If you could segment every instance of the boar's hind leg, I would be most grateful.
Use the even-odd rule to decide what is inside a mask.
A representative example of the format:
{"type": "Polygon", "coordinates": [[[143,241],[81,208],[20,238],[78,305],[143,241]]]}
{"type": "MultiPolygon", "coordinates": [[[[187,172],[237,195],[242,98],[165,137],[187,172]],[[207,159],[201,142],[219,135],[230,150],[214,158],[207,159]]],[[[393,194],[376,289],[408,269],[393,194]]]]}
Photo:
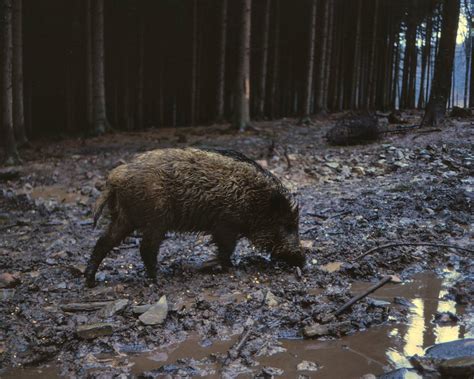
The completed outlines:
{"type": "Polygon", "coordinates": [[[86,282],[87,286],[92,287],[95,285],[95,274],[100,264],[110,250],[119,245],[123,239],[133,231],[133,227],[126,221],[124,221],[119,218],[113,221],[109,226],[107,230],[98,240],[94,248],[85,272],[86,282]]]}
{"type": "Polygon", "coordinates": [[[222,265],[227,267],[232,266],[231,259],[232,254],[236,246],[238,238],[238,235],[234,229],[230,227],[221,227],[212,232],[214,242],[217,247],[218,251],[218,256],[219,260],[222,265]]]}
{"type": "Polygon", "coordinates": [[[156,276],[157,256],[159,249],[161,243],[164,238],[164,234],[154,230],[155,231],[145,232],[140,245],[140,254],[144,264],[148,277],[152,279],[152,280],[156,280],[156,276]]]}

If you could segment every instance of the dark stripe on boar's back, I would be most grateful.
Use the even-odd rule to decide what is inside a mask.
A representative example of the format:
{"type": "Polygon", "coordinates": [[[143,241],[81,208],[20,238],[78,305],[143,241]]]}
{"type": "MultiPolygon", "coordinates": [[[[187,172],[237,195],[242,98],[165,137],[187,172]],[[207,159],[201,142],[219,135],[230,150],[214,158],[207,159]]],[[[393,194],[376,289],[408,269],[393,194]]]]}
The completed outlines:
{"type": "Polygon", "coordinates": [[[231,149],[209,148],[198,148],[201,150],[218,154],[228,157],[239,162],[247,163],[251,165],[264,175],[276,181],[280,185],[282,185],[280,180],[273,174],[268,170],[264,169],[263,167],[253,160],[249,158],[240,152],[231,149]]]}

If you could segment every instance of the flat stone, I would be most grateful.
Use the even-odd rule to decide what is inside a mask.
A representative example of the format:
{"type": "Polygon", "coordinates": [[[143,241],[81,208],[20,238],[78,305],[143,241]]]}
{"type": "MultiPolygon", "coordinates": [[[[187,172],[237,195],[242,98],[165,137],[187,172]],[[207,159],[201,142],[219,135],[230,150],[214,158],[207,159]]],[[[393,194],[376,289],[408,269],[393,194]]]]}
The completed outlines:
{"type": "Polygon", "coordinates": [[[143,305],[133,306],[132,308],[132,312],[135,314],[142,314],[149,310],[152,306],[151,304],[145,304],[143,305]]]}
{"type": "Polygon", "coordinates": [[[346,321],[342,322],[329,324],[315,324],[307,326],[303,328],[303,333],[305,337],[309,338],[314,337],[318,337],[328,335],[333,335],[344,334],[350,329],[351,325],[350,321],[346,321]]]}
{"type": "Polygon", "coordinates": [[[274,307],[278,305],[279,304],[278,300],[274,294],[270,291],[267,291],[265,298],[265,304],[270,307],[274,307]]]}
{"type": "Polygon", "coordinates": [[[397,369],[393,371],[388,372],[378,376],[378,379],[422,379],[424,378],[420,375],[419,375],[415,369],[407,368],[400,368],[402,369],[397,369]]]}
{"type": "Polygon", "coordinates": [[[120,312],[127,307],[129,303],[129,299],[119,299],[107,305],[99,311],[99,316],[107,318],[111,317],[120,312]]]}
{"type": "Polygon", "coordinates": [[[300,371],[315,371],[319,370],[320,367],[317,363],[309,361],[304,360],[297,365],[297,370],[300,371]]]}
{"type": "Polygon", "coordinates": [[[464,357],[474,357],[474,338],[470,338],[444,343],[438,344],[431,347],[426,351],[426,357],[432,358],[443,359],[448,359],[464,357]]]}
{"type": "Polygon", "coordinates": [[[474,376],[474,356],[470,356],[468,357],[464,357],[449,359],[445,361],[440,365],[439,369],[442,374],[451,377],[459,377],[466,378],[474,376]]]}
{"type": "Polygon", "coordinates": [[[76,332],[79,337],[83,339],[92,339],[103,336],[110,335],[113,333],[113,324],[107,323],[96,323],[92,324],[78,325],[76,332]]]}
{"type": "Polygon", "coordinates": [[[153,305],[145,312],[139,316],[140,321],[146,325],[155,325],[160,324],[164,322],[167,316],[168,312],[168,305],[167,301],[166,296],[162,296],[158,302],[153,305]]]}

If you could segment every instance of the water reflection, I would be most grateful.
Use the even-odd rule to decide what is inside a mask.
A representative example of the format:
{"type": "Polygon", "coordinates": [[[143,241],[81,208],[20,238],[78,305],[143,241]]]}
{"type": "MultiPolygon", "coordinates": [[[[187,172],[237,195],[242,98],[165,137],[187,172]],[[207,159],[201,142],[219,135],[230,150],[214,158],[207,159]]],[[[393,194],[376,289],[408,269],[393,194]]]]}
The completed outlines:
{"type": "Polygon", "coordinates": [[[453,270],[445,269],[443,278],[439,278],[433,275],[414,281],[415,287],[415,295],[412,299],[413,306],[410,310],[408,324],[394,328],[389,334],[391,338],[401,338],[402,342],[402,346],[398,347],[390,347],[386,353],[388,359],[397,368],[410,366],[409,362],[407,358],[415,354],[424,355],[424,349],[434,344],[448,342],[459,339],[473,337],[473,331],[465,332],[464,328],[457,324],[436,324],[432,322],[434,316],[436,312],[450,312],[456,315],[462,314],[462,309],[459,309],[454,301],[450,300],[443,300],[444,296],[448,294],[448,288],[459,278],[460,274],[453,270]]]}

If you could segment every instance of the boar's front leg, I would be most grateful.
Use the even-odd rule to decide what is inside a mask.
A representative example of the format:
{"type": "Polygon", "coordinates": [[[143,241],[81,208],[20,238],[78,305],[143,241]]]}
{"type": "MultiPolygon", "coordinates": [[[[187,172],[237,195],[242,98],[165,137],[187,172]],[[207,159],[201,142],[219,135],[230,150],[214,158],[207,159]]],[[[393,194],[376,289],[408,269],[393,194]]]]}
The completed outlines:
{"type": "Polygon", "coordinates": [[[155,230],[151,231],[145,231],[140,245],[140,254],[144,264],[148,277],[154,281],[156,281],[156,276],[157,256],[159,249],[160,245],[164,238],[164,233],[155,230]]]}
{"type": "Polygon", "coordinates": [[[133,231],[133,227],[127,222],[119,218],[113,221],[109,226],[106,232],[98,239],[88,263],[85,271],[86,283],[87,287],[93,287],[95,284],[95,274],[100,264],[110,250],[119,245],[125,237],[126,237],[133,231]]]}
{"type": "Polygon", "coordinates": [[[213,240],[218,250],[218,257],[220,262],[222,266],[227,267],[232,266],[231,257],[233,253],[237,243],[238,237],[238,233],[235,229],[230,226],[221,226],[212,231],[213,240]]]}

